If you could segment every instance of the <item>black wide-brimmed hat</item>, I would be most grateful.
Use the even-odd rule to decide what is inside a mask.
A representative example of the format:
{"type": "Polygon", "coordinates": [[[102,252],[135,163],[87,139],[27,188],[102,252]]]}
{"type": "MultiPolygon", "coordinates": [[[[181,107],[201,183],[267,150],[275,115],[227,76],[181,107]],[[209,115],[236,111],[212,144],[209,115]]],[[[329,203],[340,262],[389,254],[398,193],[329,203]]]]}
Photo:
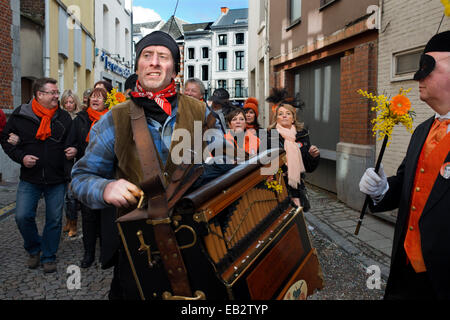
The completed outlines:
{"type": "Polygon", "coordinates": [[[229,101],[229,94],[227,90],[223,88],[219,88],[215,90],[209,100],[214,102],[217,103],[225,103],[229,101]]]}
{"type": "Polygon", "coordinates": [[[434,58],[426,53],[431,52],[450,52],[450,31],[444,31],[446,32],[439,33],[435,35],[430,39],[426,45],[420,60],[419,66],[419,70],[414,74],[414,80],[420,80],[426,77],[434,70],[436,62],[434,58]]]}

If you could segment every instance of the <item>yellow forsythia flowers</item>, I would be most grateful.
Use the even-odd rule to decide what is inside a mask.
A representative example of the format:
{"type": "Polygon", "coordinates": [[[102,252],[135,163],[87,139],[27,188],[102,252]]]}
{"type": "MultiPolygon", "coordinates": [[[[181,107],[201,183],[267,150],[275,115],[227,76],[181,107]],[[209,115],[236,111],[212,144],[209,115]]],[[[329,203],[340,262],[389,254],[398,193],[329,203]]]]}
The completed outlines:
{"type": "Polygon", "coordinates": [[[410,100],[405,96],[411,89],[406,90],[400,89],[399,94],[394,97],[390,100],[384,95],[376,96],[360,89],[357,92],[363,96],[375,102],[377,104],[371,110],[377,112],[377,118],[372,120],[373,126],[372,130],[374,135],[379,134],[379,140],[383,140],[386,135],[390,140],[394,126],[400,123],[412,134],[413,117],[415,116],[415,112],[411,108],[410,100]]]}

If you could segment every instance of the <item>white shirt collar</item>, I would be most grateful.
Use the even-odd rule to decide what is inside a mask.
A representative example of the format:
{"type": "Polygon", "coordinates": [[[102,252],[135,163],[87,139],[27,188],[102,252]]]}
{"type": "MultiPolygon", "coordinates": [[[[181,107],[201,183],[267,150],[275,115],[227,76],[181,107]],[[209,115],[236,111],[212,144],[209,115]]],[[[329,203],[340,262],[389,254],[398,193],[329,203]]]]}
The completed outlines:
{"type": "Polygon", "coordinates": [[[442,115],[441,115],[437,113],[435,115],[435,119],[439,118],[440,120],[449,119],[450,119],[450,112],[446,113],[448,114],[442,115]]]}

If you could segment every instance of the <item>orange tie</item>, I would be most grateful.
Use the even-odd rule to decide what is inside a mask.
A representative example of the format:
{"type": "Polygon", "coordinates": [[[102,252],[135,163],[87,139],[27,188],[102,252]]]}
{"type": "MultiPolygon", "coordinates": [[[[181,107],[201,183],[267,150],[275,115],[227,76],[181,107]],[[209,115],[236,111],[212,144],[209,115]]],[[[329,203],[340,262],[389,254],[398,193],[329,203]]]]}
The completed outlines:
{"type": "Polygon", "coordinates": [[[436,119],[433,124],[431,128],[425,143],[424,148],[425,156],[426,158],[429,154],[440,141],[446,136],[447,132],[448,125],[450,124],[450,119],[446,119],[442,120],[436,119]]]}

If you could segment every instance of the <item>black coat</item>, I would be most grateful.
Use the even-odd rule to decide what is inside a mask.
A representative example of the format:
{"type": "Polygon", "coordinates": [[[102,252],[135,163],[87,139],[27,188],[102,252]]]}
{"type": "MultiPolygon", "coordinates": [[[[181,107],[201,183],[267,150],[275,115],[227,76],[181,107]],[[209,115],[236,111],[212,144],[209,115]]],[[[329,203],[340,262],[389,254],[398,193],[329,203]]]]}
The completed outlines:
{"type": "Polygon", "coordinates": [[[68,143],[73,147],[77,148],[77,152],[76,159],[80,159],[84,154],[88,144],[88,142],[86,142],[86,138],[90,130],[92,122],[89,117],[88,113],[85,111],[80,111],[74,119],[73,122],[72,128],[69,135],[68,139],[68,143]]]}
{"type": "Polygon", "coordinates": [[[6,154],[14,161],[21,164],[20,175],[20,179],[27,182],[37,184],[56,184],[68,182],[69,178],[67,168],[71,162],[66,159],[64,150],[68,146],[67,139],[72,124],[72,120],[68,112],[59,108],[55,113],[51,121],[51,136],[43,141],[36,139],[36,134],[40,125],[41,119],[32,112],[32,107],[31,102],[28,104],[24,104],[15,109],[8,121],[0,138],[2,146],[6,154]],[[23,158],[27,155],[33,155],[39,158],[35,166],[31,168],[26,168],[23,164],[23,158]],[[15,146],[7,142],[10,132],[19,136],[20,142],[15,146]]]}
{"type": "MultiPolygon", "coordinates": [[[[443,299],[450,299],[450,179],[445,179],[439,173],[419,220],[422,252],[427,271],[438,298],[443,299]]],[[[392,210],[398,208],[398,215],[395,229],[391,259],[391,268],[386,290],[387,297],[392,287],[393,279],[397,277],[401,268],[406,262],[406,254],[403,246],[408,224],[411,195],[418,160],[423,146],[433,122],[434,116],[418,126],[412,135],[405,158],[399,167],[396,175],[388,178],[389,190],[377,206],[370,205],[372,212],[378,212],[392,210]]],[[[445,159],[443,163],[450,162],[450,150],[445,159]]]]}

